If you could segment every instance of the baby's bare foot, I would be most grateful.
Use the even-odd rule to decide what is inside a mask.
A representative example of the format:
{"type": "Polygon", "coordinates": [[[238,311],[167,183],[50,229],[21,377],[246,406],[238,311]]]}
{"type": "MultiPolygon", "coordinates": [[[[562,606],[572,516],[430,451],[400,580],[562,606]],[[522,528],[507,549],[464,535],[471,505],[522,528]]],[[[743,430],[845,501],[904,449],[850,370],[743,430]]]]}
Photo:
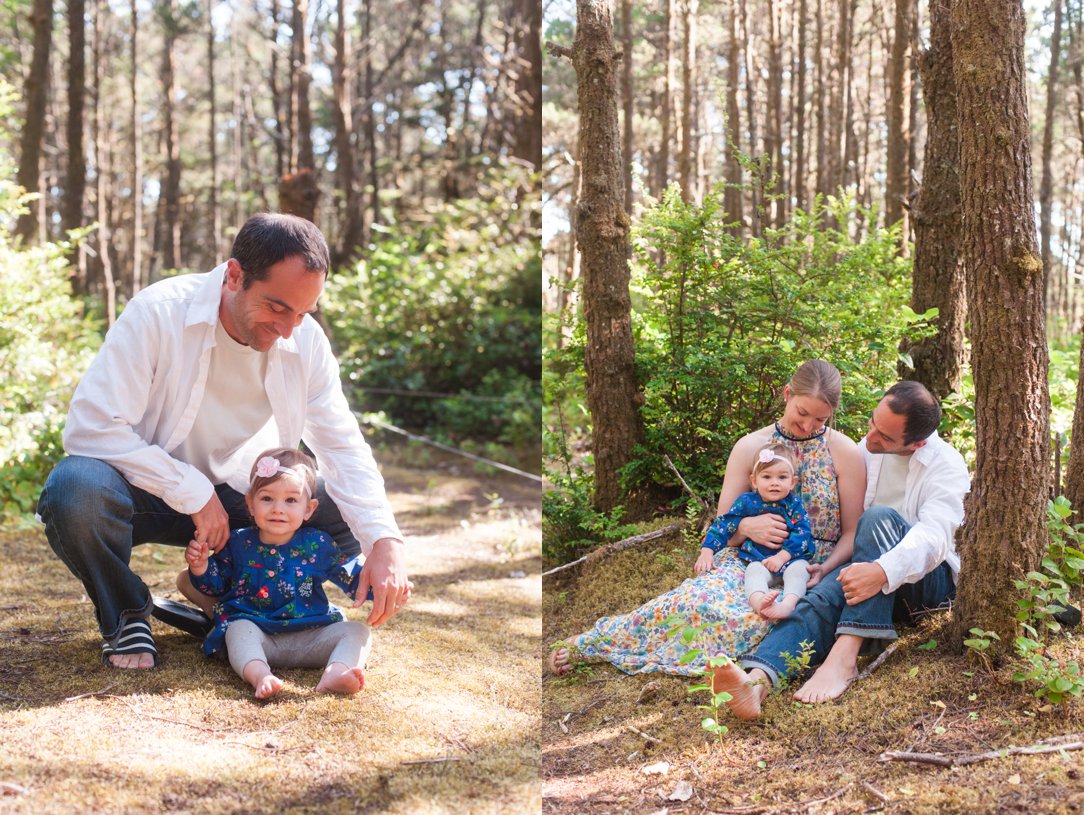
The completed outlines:
{"type": "Polygon", "coordinates": [[[795,609],[798,599],[796,595],[790,594],[785,596],[783,600],[778,603],[773,603],[763,607],[760,612],[763,617],[767,619],[774,620],[782,619],[790,615],[795,609]]]}
{"type": "Polygon", "coordinates": [[[345,695],[351,695],[360,691],[364,686],[364,674],[362,669],[357,667],[352,668],[342,663],[335,662],[328,665],[319,684],[317,685],[315,690],[320,693],[333,693],[345,695]]]}
{"type": "Polygon", "coordinates": [[[284,684],[282,680],[272,674],[269,673],[260,679],[254,686],[256,698],[262,700],[271,697],[282,689],[284,684]]]}
{"type": "Polygon", "coordinates": [[[779,591],[774,591],[762,595],[760,602],[756,605],[754,605],[754,609],[762,616],[769,617],[766,610],[770,609],[779,595],[779,591]]]}

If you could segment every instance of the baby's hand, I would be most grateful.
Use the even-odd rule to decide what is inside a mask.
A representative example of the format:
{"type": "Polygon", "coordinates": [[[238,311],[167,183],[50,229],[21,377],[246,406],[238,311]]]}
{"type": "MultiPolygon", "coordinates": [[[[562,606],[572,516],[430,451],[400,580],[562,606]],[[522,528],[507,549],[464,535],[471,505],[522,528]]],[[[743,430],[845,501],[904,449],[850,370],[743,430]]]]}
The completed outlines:
{"type": "Polygon", "coordinates": [[[188,545],[185,551],[185,559],[188,564],[191,573],[198,576],[202,575],[206,572],[210,549],[208,543],[192,540],[188,545]]]}
{"type": "Polygon", "coordinates": [[[790,558],[789,553],[782,551],[764,560],[763,565],[772,573],[778,573],[781,568],[788,562],[790,558]]]}
{"type": "Polygon", "coordinates": [[[701,575],[710,570],[713,566],[714,553],[712,549],[704,547],[701,552],[694,566],[695,575],[701,575]]]}

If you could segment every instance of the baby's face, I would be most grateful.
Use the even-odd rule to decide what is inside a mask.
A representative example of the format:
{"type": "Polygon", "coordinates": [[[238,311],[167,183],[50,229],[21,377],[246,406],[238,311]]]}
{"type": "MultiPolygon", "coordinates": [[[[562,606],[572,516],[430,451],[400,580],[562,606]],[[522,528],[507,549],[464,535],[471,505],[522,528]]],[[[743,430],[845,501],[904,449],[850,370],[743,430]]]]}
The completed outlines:
{"type": "Polygon", "coordinates": [[[764,501],[779,501],[786,497],[796,485],[797,479],[787,462],[777,460],[759,470],[753,478],[753,487],[764,501]]]}
{"type": "Polygon", "coordinates": [[[246,502],[256,526],[260,531],[260,538],[264,543],[279,544],[288,542],[296,531],[315,509],[317,502],[309,498],[302,481],[298,478],[285,475],[257,490],[254,495],[246,496],[246,502]]]}

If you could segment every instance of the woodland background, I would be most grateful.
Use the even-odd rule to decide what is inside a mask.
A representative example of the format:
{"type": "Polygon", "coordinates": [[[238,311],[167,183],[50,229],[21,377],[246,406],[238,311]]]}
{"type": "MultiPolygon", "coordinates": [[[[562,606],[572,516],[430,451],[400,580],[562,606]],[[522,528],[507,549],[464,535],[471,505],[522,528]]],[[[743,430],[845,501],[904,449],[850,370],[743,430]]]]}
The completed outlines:
{"type": "Polygon", "coordinates": [[[257,211],[286,210],[314,220],[329,238],[334,266],[319,317],[333,342],[354,407],[404,427],[537,473],[541,371],[539,322],[540,8],[527,0],[373,0],[232,2],[21,0],[0,7],[0,75],[3,79],[0,161],[4,166],[0,228],[0,368],[5,382],[0,407],[0,501],[8,513],[28,512],[58,450],[66,400],[105,330],[136,291],[162,277],[184,271],[206,271],[224,260],[239,224],[257,211]]]}

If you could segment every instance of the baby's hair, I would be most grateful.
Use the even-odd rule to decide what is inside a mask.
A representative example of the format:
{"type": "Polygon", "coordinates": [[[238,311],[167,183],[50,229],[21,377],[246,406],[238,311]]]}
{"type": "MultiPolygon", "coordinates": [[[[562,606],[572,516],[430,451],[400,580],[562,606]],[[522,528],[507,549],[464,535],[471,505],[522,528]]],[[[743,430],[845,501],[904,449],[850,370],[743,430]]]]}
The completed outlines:
{"type": "Polygon", "coordinates": [[[755,456],[751,476],[754,477],[762,470],[782,459],[790,466],[792,474],[797,475],[797,460],[790,448],[780,443],[772,443],[761,448],[755,456]],[[770,452],[773,456],[765,461],[766,456],[770,452]]]}
{"type": "Polygon", "coordinates": [[[316,463],[311,457],[297,449],[284,447],[266,450],[258,455],[250,473],[250,486],[248,494],[252,497],[261,489],[287,475],[280,467],[292,471],[301,481],[309,499],[314,498],[316,491],[316,463]],[[269,457],[277,460],[278,464],[274,473],[269,475],[256,475],[261,461],[269,457]]]}

